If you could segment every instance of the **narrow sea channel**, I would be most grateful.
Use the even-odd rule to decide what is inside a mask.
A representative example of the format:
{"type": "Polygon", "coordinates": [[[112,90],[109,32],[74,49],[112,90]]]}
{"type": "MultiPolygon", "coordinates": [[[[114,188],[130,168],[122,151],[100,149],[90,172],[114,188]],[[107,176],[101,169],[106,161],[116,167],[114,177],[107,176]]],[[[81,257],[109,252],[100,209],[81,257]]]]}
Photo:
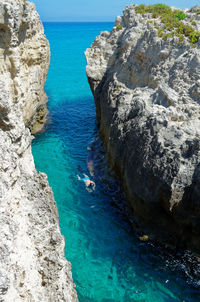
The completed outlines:
{"type": "Polygon", "coordinates": [[[59,212],[61,232],[65,236],[66,244],[66,257],[72,264],[73,279],[77,290],[80,302],[173,302],[177,301],[194,302],[200,301],[200,281],[193,278],[196,273],[192,263],[189,267],[184,263],[190,261],[190,255],[172,257],[164,255],[160,249],[138,239],[128,218],[125,213],[123,203],[124,195],[117,182],[110,171],[105,158],[103,145],[98,137],[98,130],[96,124],[95,108],[93,98],[87,80],[85,70],[86,63],[84,55],[85,49],[89,47],[97,35],[103,30],[112,30],[113,23],[44,23],[45,33],[50,42],[51,52],[51,63],[45,90],[49,98],[50,121],[45,132],[38,135],[33,141],[32,148],[37,170],[47,173],[49,182],[53,190],[59,212]],[[89,155],[94,160],[96,189],[94,193],[90,193],[85,190],[84,185],[77,180],[78,164],[87,173],[87,159],[89,155]]]}

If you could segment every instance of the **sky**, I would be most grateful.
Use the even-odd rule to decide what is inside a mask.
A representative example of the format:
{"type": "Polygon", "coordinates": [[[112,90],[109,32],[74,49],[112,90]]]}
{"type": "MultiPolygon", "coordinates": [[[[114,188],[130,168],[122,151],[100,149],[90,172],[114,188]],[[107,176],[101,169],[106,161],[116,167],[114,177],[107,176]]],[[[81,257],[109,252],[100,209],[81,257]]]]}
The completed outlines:
{"type": "Polygon", "coordinates": [[[42,21],[59,22],[76,22],[89,21],[93,22],[102,21],[110,21],[114,22],[116,16],[121,15],[125,6],[133,3],[138,4],[147,4],[164,3],[170,6],[175,6],[182,9],[185,8],[190,8],[196,5],[200,5],[200,0],[174,0],[164,1],[156,0],[158,1],[150,0],[149,1],[143,0],[144,1],[137,0],[133,1],[127,0],[28,0],[34,2],[41,17],[42,21]]]}

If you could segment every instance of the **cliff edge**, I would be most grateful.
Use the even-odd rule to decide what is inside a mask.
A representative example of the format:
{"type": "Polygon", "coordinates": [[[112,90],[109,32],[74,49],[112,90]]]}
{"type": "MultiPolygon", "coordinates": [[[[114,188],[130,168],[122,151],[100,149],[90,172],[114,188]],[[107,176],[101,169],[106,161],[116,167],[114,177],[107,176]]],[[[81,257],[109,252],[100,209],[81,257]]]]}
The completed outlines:
{"type": "Polygon", "coordinates": [[[1,228],[0,239],[1,244],[0,249],[0,300],[8,302],[27,301],[77,301],[77,296],[73,284],[70,263],[64,258],[64,239],[60,233],[58,214],[52,191],[48,183],[46,175],[36,171],[31,151],[31,145],[32,137],[27,126],[34,128],[37,123],[39,111],[40,113],[39,124],[41,124],[41,115],[45,116],[47,98],[43,90],[49,63],[49,44],[44,35],[42,24],[33,4],[23,0],[1,0],[0,5],[0,147],[0,224],[1,228]]]}
{"type": "Polygon", "coordinates": [[[125,8],[122,17],[117,17],[115,24],[111,32],[104,31],[95,40],[90,48],[86,50],[87,68],[87,76],[92,91],[94,95],[101,136],[105,143],[110,161],[113,166],[122,178],[132,206],[139,222],[150,234],[157,233],[159,240],[165,240],[188,247],[200,252],[200,49],[200,7],[195,7],[190,10],[181,11],[164,5],[144,6],[130,5],[125,8]]]}

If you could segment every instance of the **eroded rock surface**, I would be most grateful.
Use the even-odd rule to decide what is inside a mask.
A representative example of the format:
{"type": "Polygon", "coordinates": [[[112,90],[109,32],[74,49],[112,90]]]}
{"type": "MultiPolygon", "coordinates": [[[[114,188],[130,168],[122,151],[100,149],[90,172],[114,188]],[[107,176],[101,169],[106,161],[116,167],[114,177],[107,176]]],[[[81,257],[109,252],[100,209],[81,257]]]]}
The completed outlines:
{"type": "Polygon", "coordinates": [[[2,0],[0,3],[0,74],[4,74],[11,83],[14,98],[13,102],[20,102],[20,106],[23,114],[23,118],[26,126],[29,126],[33,132],[40,130],[46,118],[47,112],[46,108],[47,98],[44,90],[44,86],[49,65],[50,54],[48,41],[45,37],[43,27],[39,17],[32,2],[20,1],[2,0]]]}
{"type": "MultiPolygon", "coordinates": [[[[136,5],[131,5],[125,8],[122,17],[117,17],[115,24],[111,32],[103,32],[95,40],[91,47],[86,50],[88,80],[94,95],[101,135],[105,142],[110,161],[121,176],[128,193],[132,206],[140,221],[144,221],[148,228],[161,234],[160,239],[170,239],[177,244],[183,244],[200,252],[200,58],[199,41],[194,49],[187,38],[181,43],[176,35],[165,40],[158,36],[157,27],[161,25],[160,19],[153,19],[151,14],[144,15],[136,13],[136,5]]],[[[193,24],[197,31],[200,31],[200,16],[194,9],[190,11],[185,10],[187,17],[182,21],[186,24],[193,24]]]]}
{"type": "Polygon", "coordinates": [[[60,233],[57,210],[52,191],[48,184],[46,175],[36,171],[31,151],[31,145],[32,137],[29,130],[26,126],[31,124],[38,109],[46,103],[46,97],[43,89],[49,62],[49,45],[43,33],[43,28],[38,15],[33,4],[23,0],[1,0],[0,5],[0,229],[0,301],[10,302],[27,301],[77,301],[77,296],[73,284],[70,263],[64,258],[64,239],[60,233]]]}

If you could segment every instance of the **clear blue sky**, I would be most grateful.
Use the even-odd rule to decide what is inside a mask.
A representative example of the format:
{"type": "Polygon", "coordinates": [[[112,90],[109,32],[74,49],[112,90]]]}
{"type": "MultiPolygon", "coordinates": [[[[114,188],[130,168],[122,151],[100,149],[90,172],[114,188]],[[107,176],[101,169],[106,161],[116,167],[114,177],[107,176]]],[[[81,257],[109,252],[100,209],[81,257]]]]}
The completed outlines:
{"type": "Polygon", "coordinates": [[[114,21],[117,15],[122,15],[122,12],[125,6],[132,3],[140,4],[142,3],[147,4],[160,3],[164,3],[171,6],[175,6],[179,8],[190,8],[195,5],[200,5],[200,0],[184,0],[156,1],[152,0],[146,1],[114,0],[30,0],[35,3],[38,11],[41,17],[42,21],[99,21],[114,21]]]}

